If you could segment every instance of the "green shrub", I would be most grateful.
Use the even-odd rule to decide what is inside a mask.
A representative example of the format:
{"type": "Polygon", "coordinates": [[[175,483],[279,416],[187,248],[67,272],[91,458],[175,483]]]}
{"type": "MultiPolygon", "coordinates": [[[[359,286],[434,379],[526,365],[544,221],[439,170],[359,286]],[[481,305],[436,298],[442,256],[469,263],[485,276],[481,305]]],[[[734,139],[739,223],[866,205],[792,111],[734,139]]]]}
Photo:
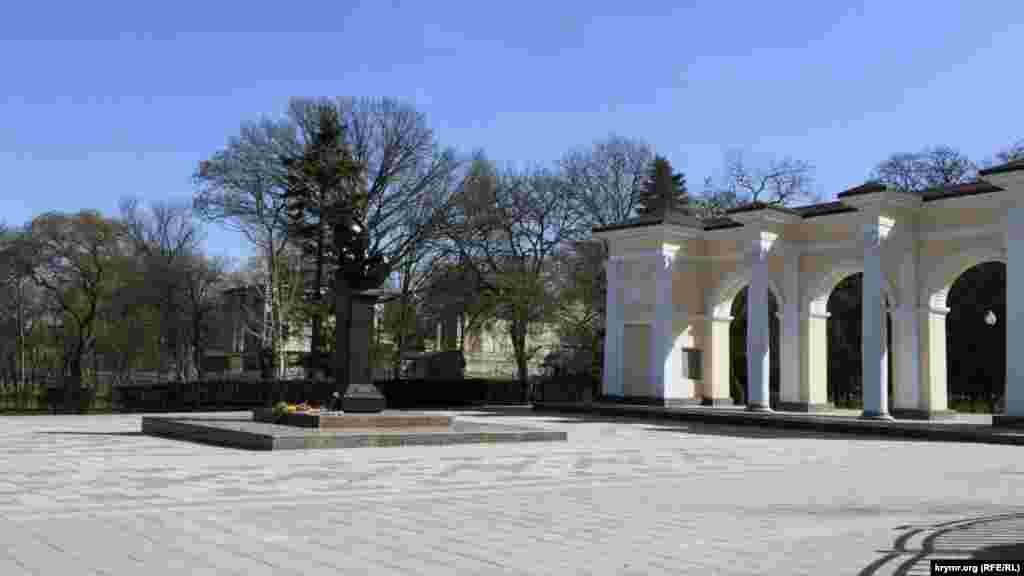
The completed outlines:
{"type": "Polygon", "coordinates": [[[275,404],[272,409],[272,414],[274,418],[279,420],[288,413],[288,405],[285,401],[280,401],[275,404]]]}

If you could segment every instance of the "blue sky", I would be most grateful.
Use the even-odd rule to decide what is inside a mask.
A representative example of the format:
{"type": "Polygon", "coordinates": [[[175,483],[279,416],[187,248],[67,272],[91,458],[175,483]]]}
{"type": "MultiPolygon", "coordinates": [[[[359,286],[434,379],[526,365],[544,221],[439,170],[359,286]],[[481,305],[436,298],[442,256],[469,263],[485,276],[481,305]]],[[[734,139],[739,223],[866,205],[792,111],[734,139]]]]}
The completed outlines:
{"type": "MultiPolygon", "coordinates": [[[[243,121],[282,113],[290,96],[393,96],[409,100],[426,113],[441,142],[467,153],[478,147],[500,162],[553,162],[570,149],[614,133],[645,139],[686,173],[691,189],[699,191],[704,177],[717,174],[726,149],[743,148],[757,160],[789,155],[815,164],[817,191],[827,198],[864,180],[874,165],[890,153],[949,143],[978,161],[1024,136],[1024,73],[1024,2],[1009,0],[981,2],[912,1],[846,2],[602,2],[590,0],[492,2],[46,2],[9,2],[0,23],[0,221],[20,225],[43,211],[95,208],[114,216],[120,196],[137,195],[144,199],[191,198],[190,174],[199,161],[223,146],[243,121]]],[[[239,235],[209,226],[208,250],[237,257],[251,252],[239,235]]]]}

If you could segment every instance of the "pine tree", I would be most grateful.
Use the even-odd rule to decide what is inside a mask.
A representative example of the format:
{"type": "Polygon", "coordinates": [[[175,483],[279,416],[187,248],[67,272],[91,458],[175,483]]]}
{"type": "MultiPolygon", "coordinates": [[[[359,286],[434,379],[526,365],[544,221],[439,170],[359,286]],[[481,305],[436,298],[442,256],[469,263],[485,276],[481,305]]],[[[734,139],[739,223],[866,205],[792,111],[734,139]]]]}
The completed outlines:
{"type": "Polygon", "coordinates": [[[322,333],[323,319],[331,305],[322,301],[322,291],[329,283],[330,271],[338,265],[333,232],[333,218],[338,208],[352,201],[350,192],[362,169],[354,160],[345,139],[345,130],[336,110],[332,106],[321,104],[315,107],[317,120],[300,155],[283,159],[287,170],[287,183],[285,195],[291,240],[313,264],[314,277],[307,291],[307,312],[312,322],[311,354],[308,369],[310,377],[320,365],[320,356],[324,340],[322,333]]]}
{"type": "Polygon", "coordinates": [[[681,173],[673,173],[669,160],[661,156],[656,156],[649,169],[646,177],[641,184],[637,194],[637,211],[640,216],[655,215],[660,215],[673,210],[689,212],[689,199],[686,187],[685,176],[681,173]]]}

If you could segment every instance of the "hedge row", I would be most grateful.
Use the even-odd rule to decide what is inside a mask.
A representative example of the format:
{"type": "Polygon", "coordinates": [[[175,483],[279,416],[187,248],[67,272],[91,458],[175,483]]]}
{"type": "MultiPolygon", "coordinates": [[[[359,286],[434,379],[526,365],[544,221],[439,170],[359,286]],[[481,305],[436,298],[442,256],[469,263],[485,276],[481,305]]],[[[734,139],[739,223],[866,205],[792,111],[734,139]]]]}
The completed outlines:
{"type": "MultiPolygon", "coordinates": [[[[206,380],[191,382],[171,382],[151,385],[121,386],[113,388],[113,405],[115,410],[136,412],[145,411],[240,410],[270,406],[279,401],[295,403],[306,401],[327,402],[335,390],[335,382],[328,380],[247,381],[231,380],[206,380]]],[[[393,381],[379,381],[374,383],[385,397],[389,408],[401,409],[420,407],[468,406],[489,403],[519,404],[531,400],[528,388],[517,382],[476,379],[445,381],[403,380],[393,381]]]]}

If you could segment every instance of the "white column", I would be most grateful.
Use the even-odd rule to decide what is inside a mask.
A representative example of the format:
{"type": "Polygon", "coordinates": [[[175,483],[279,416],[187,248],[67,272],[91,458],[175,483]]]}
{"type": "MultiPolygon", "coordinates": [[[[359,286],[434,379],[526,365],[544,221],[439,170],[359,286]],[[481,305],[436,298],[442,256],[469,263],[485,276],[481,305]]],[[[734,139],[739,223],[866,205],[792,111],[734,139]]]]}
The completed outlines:
{"type": "Polygon", "coordinates": [[[784,302],[782,303],[780,345],[780,401],[788,403],[800,403],[800,380],[801,376],[800,365],[800,328],[799,305],[800,298],[799,289],[799,253],[794,247],[787,247],[784,258],[784,277],[782,289],[784,302]]]}
{"type": "Polygon", "coordinates": [[[768,285],[768,254],[777,235],[761,231],[756,233],[750,252],[751,279],[748,289],[747,316],[747,324],[748,410],[770,410],[769,402],[770,398],[769,383],[770,367],[769,342],[768,285]]]}
{"type": "Polygon", "coordinates": [[[1006,240],[1007,255],[1006,286],[1006,340],[1008,347],[1006,358],[1006,375],[1005,416],[1012,418],[1024,418],[1024,354],[1018,353],[1015,349],[1024,339],[1024,292],[1024,207],[1015,207],[1008,209],[1006,240]]]}
{"type": "Polygon", "coordinates": [[[894,393],[894,408],[905,410],[917,410],[921,408],[921,354],[920,327],[921,315],[918,311],[918,295],[920,291],[917,280],[917,252],[914,247],[904,252],[899,271],[899,282],[900,306],[892,311],[894,332],[893,343],[895,350],[894,364],[895,376],[893,389],[894,393]]]}
{"type": "Polygon", "coordinates": [[[882,244],[893,226],[893,220],[882,217],[878,217],[864,226],[864,265],[862,299],[862,336],[863,416],[873,418],[888,418],[887,369],[886,365],[884,300],[882,258],[882,244]]]}
{"type": "Polygon", "coordinates": [[[674,309],[672,290],[672,275],[675,250],[663,249],[654,258],[654,312],[650,325],[651,332],[650,343],[650,385],[655,397],[661,399],[668,398],[676,392],[673,388],[678,371],[672,363],[674,309]]]}
{"type": "Polygon", "coordinates": [[[603,395],[608,396],[623,396],[622,367],[622,345],[623,317],[622,302],[619,294],[621,286],[621,262],[611,258],[605,263],[607,275],[606,322],[603,374],[603,395]]]}

